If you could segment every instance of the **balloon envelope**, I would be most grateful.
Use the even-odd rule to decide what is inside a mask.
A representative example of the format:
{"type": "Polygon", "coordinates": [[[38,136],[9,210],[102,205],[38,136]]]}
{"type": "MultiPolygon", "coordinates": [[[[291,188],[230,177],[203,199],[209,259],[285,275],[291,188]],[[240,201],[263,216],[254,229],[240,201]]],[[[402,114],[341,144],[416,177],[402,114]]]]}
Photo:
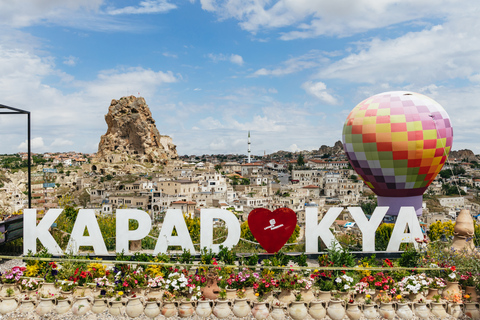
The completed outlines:
{"type": "Polygon", "coordinates": [[[383,197],[412,197],[421,196],[441,169],[447,158],[453,143],[453,131],[449,116],[439,103],[421,94],[410,92],[397,91],[378,94],[366,99],[357,105],[349,114],[343,128],[343,143],[346,154],[352,166],[374,193],[383,197]]]}

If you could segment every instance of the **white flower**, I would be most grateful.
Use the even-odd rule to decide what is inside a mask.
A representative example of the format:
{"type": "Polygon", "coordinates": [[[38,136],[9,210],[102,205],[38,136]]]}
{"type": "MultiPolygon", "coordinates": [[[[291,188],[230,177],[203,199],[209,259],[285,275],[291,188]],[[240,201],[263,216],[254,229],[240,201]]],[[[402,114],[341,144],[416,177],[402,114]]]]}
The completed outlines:
{"type": "Polygon", "coordinates": [[[343,290],[347,290],[351,287],[347,284],[345,284],[343,288],[345,289],[343,290]]]}
{"type": "Polygon", "coordinates": [[[342,279],[341,278],[337,278],[336,277],[335,282],[340,283],[342,282],[342,279]]]}
{"type": "Polygon", "coordinates": [[[448,275],[449,277],[449,278],[453,279],[457,278],[456,277],[455,273],[452,273],[448,275]]]}

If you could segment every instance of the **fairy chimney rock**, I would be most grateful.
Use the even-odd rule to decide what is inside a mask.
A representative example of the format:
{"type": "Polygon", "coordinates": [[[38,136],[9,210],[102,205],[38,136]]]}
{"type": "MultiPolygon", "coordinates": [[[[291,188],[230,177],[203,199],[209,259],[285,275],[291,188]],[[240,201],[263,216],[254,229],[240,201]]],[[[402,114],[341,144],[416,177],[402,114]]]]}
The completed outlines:
{"type": "Polygon", "coordinates": [[[106,134],[102,135],[96,157],[98,162],[115,163],[119,163],[131,160],[137,161],[141,163],[148,163],[161,164],[165,163],[169,160],[178,158],[176,147],[173,143],[171,137],[160,134],[156,126],[150,110],[143,97],[128,96],[130,97],[123,97],[119,100],[112,100],[111,104],[105,118],[108,128],[106,134]]]}

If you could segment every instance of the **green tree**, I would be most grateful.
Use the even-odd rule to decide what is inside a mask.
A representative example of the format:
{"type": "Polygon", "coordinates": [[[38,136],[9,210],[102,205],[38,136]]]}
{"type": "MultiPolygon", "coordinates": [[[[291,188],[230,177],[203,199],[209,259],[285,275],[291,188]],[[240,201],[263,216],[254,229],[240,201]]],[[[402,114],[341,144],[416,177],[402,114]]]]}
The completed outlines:
{"type": "Polygon", "coordinates": [[[388,223],[382,223],[377,229],[375,235],[375,250],[378,251],[384,251],[386,250],[391,237],[392,231],[393,233],[394,224],[388,223]]]}
{"type": "Polygon", "coordinates": [[[223,168],[221,164],[218,164],[214,166],[214,168],[217,172],[221,172],[219,171],[223,168]]]}
{"type": "Polygon", "coordinates": [[[297,164],[299,167],[303,167],[305,164],[304,158],[302,154],[300,153],[297,158],[297,164]]]}
{"type": "Polygon", "coordinates": [[[79,202],[81,206],[85,208],[88,204],[90,201],[90,195],[85,188],[81,194],[80,194],[79,198],[79,202]]]}

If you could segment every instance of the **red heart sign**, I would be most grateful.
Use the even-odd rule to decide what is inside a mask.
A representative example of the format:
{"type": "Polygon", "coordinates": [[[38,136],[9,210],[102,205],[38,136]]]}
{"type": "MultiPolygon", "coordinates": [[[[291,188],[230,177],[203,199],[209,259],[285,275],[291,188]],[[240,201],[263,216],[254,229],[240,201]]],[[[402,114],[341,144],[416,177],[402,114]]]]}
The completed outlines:
{"type": "Polygon", "coordinates": [[[248,224],[252,234],[262,247],[269,253],[274,253],[280,250],[288,240],[295,230],[297,219],[295,212],[288,208],[279,208],[272,212],[270,210],[262,208],[259,208],[252,210],[248,217],[248,224]]]}

